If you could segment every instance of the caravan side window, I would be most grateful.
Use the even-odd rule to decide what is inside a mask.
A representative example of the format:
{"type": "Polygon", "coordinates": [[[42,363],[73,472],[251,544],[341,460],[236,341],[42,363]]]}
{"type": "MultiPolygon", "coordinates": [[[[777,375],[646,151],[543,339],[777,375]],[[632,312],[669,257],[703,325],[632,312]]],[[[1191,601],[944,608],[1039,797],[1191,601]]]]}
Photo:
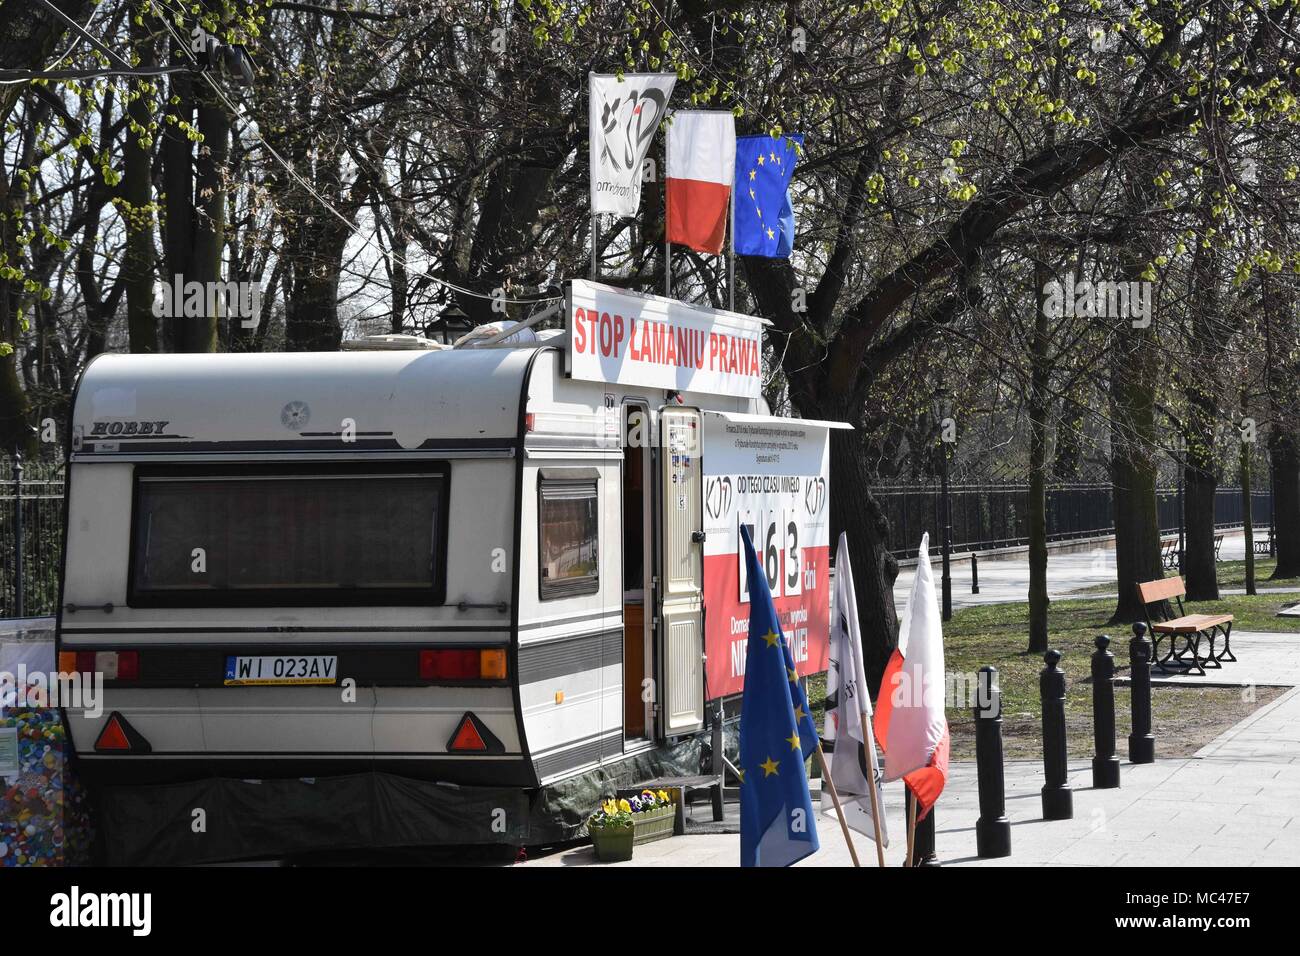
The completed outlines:
{"type": "Polygon", "coordinates": [[[597,592],[599,588],[598,531],[598,472],[594,469],[548,469],[541,469],[539,480],[539,582],[540,600],[546,600],[597,592]]]}

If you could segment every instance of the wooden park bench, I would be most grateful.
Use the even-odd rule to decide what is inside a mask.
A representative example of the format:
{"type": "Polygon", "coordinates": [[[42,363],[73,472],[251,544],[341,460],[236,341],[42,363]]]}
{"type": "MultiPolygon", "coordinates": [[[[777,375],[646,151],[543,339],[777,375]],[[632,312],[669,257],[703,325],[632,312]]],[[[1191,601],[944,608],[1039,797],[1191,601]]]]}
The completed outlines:
{"type": "Polygon", "coordinates": [[[1137,585],[1153,644],[1152,662],[1163,671],[1171,670],[1170,661],[1188,669],[1189,673],[1204,675],[1206,667],[1221,668],[1223,662],[1234,662],[1237,658],[1230,652],[1230,637],[1233,614],[1186,614],[1182,601],[1186,591],[1182,577],[1176,576],[1137,585]],[[1162,638],[1168,638],[1168,647],[1161,657],[1159,645],[1162,638]],[[1208,654],[1201,655],[1201,638],[1208,640],[1208,654]],[[1223,638],[1222,649],[1216,654],[1215,643],[1218,636],[1223,638]],[[1169,604],[1171,599],[1177,603],[1177,615],[1173,614],[1169,604]]]}
{"type": "Polygon", "coordinates": [[[1214,538],[1214,553],[1216,564],[1220,559],[1220,553],[1225,535],[1219,534],[1214,538]]]}
{"type": "Polygon", "coordinates": [[[1178,566],[1178,559],[1179,555],[1177,538],[1164,541],[1161,559],[1162,563],[1162,567],[1166,570],[1172,570],[1178,566]]]}
{"type": "Polygon", "coordinates": [[[1272,553],[1272,540],[1271,531],[1262,538],[1256,538],[1253,543],[1253,549],[1255,554],[1260,555],[1267,555],[1272,553]]]}

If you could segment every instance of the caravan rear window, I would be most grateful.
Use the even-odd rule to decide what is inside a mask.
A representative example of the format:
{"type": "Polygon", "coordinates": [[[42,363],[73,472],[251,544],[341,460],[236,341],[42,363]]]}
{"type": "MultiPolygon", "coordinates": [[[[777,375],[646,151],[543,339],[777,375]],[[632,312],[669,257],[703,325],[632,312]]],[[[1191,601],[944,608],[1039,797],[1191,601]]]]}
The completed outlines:
{"type": "Polygon", "coordinates": [[[540,596],[542,600],[597,592],[599,588],[598,563],[598,482],[596,469],[542,469],[539,482],[539,544],[540,596]]]}
{"type": "Polygon", "coordinates": [[[398,471],[388,468],[262,470],[255,465],[237,470],[137,471],[132,548],[130,603],[134,606],[272,606],[442,604],[444,599],[445,535],[448,476],[445,468],[422,464],[398,471]]]}

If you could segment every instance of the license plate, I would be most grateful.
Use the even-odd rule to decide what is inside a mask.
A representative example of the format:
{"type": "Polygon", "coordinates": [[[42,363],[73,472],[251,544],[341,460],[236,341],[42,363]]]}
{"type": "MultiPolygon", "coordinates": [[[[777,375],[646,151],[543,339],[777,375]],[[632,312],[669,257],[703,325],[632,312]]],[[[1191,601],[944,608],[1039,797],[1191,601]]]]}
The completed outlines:
{"type": "Polygon", "coordinates": [[[270,685],[332,685],[337,683],[337,656],[303,655],[285,656],[227,656],[224,682],[225,686],[270,685]]]}

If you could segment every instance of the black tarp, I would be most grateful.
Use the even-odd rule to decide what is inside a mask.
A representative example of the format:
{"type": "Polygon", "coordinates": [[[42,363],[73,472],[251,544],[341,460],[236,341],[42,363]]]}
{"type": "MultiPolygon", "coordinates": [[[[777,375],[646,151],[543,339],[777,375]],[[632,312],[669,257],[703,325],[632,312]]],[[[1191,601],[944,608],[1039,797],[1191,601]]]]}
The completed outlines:
{"type": "Polygon", "coordinates": [[[376,772],[342,776],[255,781],[219,778],[165,785],[141,786],[100,785],[94,792],[102,861],[111,865],[177,865],[288,857],[325,851],[370,850],[405,847],[481,846],[541,846],[582,838],[586,819],[605,795],[655,776],[697,773],[702,750],[698,738],[636,755],[568,780],[538,789],[454,786],[376,772]]]}

